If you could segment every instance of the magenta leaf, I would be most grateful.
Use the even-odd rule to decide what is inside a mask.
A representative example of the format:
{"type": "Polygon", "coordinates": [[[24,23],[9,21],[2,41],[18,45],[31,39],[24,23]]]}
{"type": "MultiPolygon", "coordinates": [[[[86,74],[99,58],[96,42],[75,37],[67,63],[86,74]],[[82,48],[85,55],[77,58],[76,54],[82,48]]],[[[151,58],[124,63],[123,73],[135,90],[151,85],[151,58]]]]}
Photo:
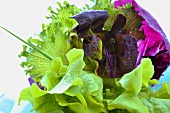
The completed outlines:
{"type": "Polygon", "coordinates": [[[142,17],[144,19],[141,23],[140,30],[144,32],[145,38],[138,41],[138,51],[139,51],[136,65],[139,65],[142,58],[144,57],[148,57],[152,59],[152,62],[155,67],[154,66],[155,71],[153,79],[154,78],[159,79],[163,72],[166,70],[170,63],[170,58],[169,60],[170,54],[170,43],[167,38],[161,27],[159,25],[155,18],[147,11],[144,9],[133,0],[118,0],[114,2],[114,8],[123,7],[127,4],[130,4],[135,7],[135,10],[138,11],[138,17],[142,17]],[[159,60],[159,61],[156,60],[160,59],[159,60]]]}

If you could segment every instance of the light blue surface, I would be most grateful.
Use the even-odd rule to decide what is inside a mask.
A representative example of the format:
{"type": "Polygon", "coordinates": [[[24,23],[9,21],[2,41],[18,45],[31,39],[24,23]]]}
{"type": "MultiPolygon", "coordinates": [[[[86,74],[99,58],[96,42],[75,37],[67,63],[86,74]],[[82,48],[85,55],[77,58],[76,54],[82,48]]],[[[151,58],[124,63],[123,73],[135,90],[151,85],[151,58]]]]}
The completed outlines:
{"type": "Polygon", "coordinates": [[[165,75],[161,77],[159,81],[161,82],[159,83],[166,82],[170,83],[170,65],[167,70],[163,73],[165,75]]]}
{"type": "Polygon", "coordinates": [[[167,70],[163,73],[163,77],[162,75],[159,81],[159,85],[155,85],[155,86],[151,88],[151,91],[155,90],[159,90],[161,88],[161,84],[164,82],[166,82],[170,83],[170,65],[167,70]]]}
{"type": "MultiPolygon", "coordinates": [[[[33,106],[29,103],[22,111],[21,113],[30,113],[30,112],[33,106]]],[[[37,113],[34,111],[32,112],[31,113],[37,113]]]]}
{"type": "MultiPolygon", "coordinates": [[[[2,112],[3,113],[10,113],[14,106],[15,102],[14,100],[10,99],[4,94],[0,96],[0,113],[2,112]]],[[[20,113],[37,113],[35,111],[31,112],[31,110],[33,106],[29,103],[29,104],[26,105],[24,109],[22,109],[20,113]]]]}
{"type": "Polygon", "coordinates": [[[0,112],[5,113],[10,113],[10,112],[12,109],[15,103],[14,100],[12,100],[5,96],[7,95],[4,94],[0,96],[0,112]]]}

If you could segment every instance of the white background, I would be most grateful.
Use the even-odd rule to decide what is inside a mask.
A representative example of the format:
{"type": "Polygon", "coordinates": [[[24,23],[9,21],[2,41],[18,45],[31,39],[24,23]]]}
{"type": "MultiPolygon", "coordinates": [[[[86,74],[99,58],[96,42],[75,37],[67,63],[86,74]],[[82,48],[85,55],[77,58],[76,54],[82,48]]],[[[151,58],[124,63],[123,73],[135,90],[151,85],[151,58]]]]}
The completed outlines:
{"type": "MultiPolygon", "coordinates": [[[[42,23],[46,23],[47,19],[44,17],[49,15],[49,13],[47,9],[49,6],[56,7],[56,2],[59,1],[64,1],[62,0],[0,0],[0,25],[8,29],[19,36],[26,40],[27,39],[35,34],[40,32],[42,23]]],[[[20,67],[20,63],[25,60],[24,59],[18,58],[18,54],[22,51],[22,47],[23,43],[19,41],[1,29],[0,30],[0,96],[4,91],[11,98],[15,100],[18,98],[20,92],[23,88],[28,86],[28,84],[26,76],[24,72],[24,69],[20,67]]],[[[170,25],[170,18],[169,14],[168,0],[136,0],[142,7],[150,12],[157,20],[167,36],[170,37],[170,31],[169,33],[170,25]]],[[[73,1],[70,3],[73,3],[80,7],[86,2],[87,4],[87,0],[68,0],[68,2],[73,1]]]]}

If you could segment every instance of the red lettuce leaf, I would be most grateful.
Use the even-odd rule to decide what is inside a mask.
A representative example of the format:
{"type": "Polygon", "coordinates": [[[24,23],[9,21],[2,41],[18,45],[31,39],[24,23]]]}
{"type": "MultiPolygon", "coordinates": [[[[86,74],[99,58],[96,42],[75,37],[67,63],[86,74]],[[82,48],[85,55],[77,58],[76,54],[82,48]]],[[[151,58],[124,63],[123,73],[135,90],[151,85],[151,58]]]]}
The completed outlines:
{"type": "Polygon", "coordinates": [[[138,42],[138,49],[139,53],[138,55],[137,64],[135,65],[139,65],[142,58],[145,57],[150,57],[154,66],[155,71],[153,79],[154,78],[159,79],[162,74],[167,68],[170,64],[170,58],[169,60],[170,54],[170,43],[167,38],[161,27],[159,25],[155,18],[147,11],[144,9],[133,0],[118,0],[114,2],[114,8],[123,7],[127,4],[130,4],[135,7],[135,10],[138,11],[138,16],[143,18],[142,24],[140,28],[140,30],[144,32],[145,38],[146,39],[140,40],[138,42]],[[160,59],[159,60],[159,61],[156,60],[160,59]]]}
{"type": "Polygon", "coordinates": [[[136,37],[128,35],[121,35],[117,37],[116,38],[115,43],[117,58],[117,67],[119,71],[118,75],[121,76],[122,76],[126,73],[130,72],[131,71],[136,67],[136,63],[138,54],[137,45],[137,41],[136,37]]]}
{"type": "Polygon", "coordinates": [[[85,11],[76,15],[71,17],[72,18],[73,18],[78,22],[78,26],[77,26],[72,30],[76,30],[79,36],[80,37],[87,36],[87,31],[88,33],[89,29],[94,32],[98,32],[102,31],[103,26],[104,28],[104,23],[105,23],[109,16],[107,12],[108,11],[102,10],[95,10],[90,11],[85,11]]]}
{"type": "MultiPolygon", "coordinates": [[[[140,18],[136,18],[137,12],[134,10],[126,10],[125,8],[126,14],[124,14],[128,17],[129,21],[133,20],[135,21],[135,25],[131,25],[131,23],[130,22],[127,23],[127,19],[124,15],[120,14],[118,14],[114,21],[115,22],[110,24],[112,24],[110,31],[103,30],[103,26],[107,18],[106,19],[107,15],[103,18],[100,17],[102,16],[97,14],[101,14],[106,15],[108,14],[104,11],[89,11],[78,14],[72,17],[78,22],[78,26],[73,30],[77,31],[79,38],[83,38],[83,48],[85,55],[85,57],[89,57],[93,59],[94,60],[98,61],[99,65],[95,72],[97,72],[99,76],[109,76],[112,78],[118,78],[131,71],[136,67],[137,55],[138,55],[137,46],[137,39],[133,34],[126,31],[127,30],[132,28],[135,29],[139,29],[139,23],[140,25],[142,19],[140,18]],[[102,45],[99,46],[99,41],[102,41],[102,45]],[[101,52],[99,48],[103,48],[102,53],[101,52]],[[92,32],[90,35],[88,31],[92,32]],[[129,14],[131,14],[131,16],[127,16],[129,14]],[[94,24],[94,23],[98,23],[99,24],[94,24]],[[101,54],[103,54],[102,56],[101,58],[101,54]],[[102,71],[99,70],[104,70],[102,71]]],[[[141,39],[141,36],[137,38],[141,39]]]]}
{"type": "Polygon", "coordinates": [[[118,14],[115,20],[114,21],[114,22],[111,29],[108,34],[109,34],[109,37],[116,37],[116,35],[120,33],[124,31],[122,31],[123,29],[123,28],[126,24],[126,19],[127,21],[126,17],[121,14],[118,14]]]}
{"type": "Polygon", "coordinates": [[[83,49],[86,56],[91,58],[95,60],[101,60],[102,58],[102,50],[99,48],[102,48],[102,44],[100,43],[101,41],[100,37],[99,37],[95,35],[93,35],[92,38],[90,37],[92,39],[88,40],[84,39],[83,42],[83,49]]]}

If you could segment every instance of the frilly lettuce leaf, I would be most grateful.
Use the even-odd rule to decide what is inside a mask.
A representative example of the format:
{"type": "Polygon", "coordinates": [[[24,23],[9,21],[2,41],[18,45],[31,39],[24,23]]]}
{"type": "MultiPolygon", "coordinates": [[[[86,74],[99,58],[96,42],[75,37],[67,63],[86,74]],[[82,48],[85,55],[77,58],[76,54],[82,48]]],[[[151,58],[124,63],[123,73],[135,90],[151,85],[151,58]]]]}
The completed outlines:
{"type": "Polygon", "coordinates": [[[25,96],[26,98],[28,94],[30,95],[33,101],[32,106],[33,104],[33,109],[31,110],[36,110],[37,113],[45,113],[58,111],[63,108],[57,104],[59,103],[57,101],[56,103],[55,95],[48,94],[48,93],[38,88],[40,87],[36,86],[38,85],[34,83],[33,85],[23,90],[22,91],[19,99],[19,103],[20,105],[20,100],[22,100],[24,98],[24,100],[25,100],[32,102],[29,99],[29,98],[26,99],[25,96]]]}
{"type": "Polygon", "coordinates": [[[146,112],[144,113],[161,112],[168,112],[169,108],[169,105],[167,104],[169,101],[168,96],[169,98],[169,85],[166,83],[164,83],[161,89],[157,91],[150,92],[148,89],[149,87],[149,83],[152,76],[153,76],[154,70],[151,60],[148,58],[146,58],[142,60],[140,65],[135,69],[131,72],[124,75],[121,79],[116,82],[118,86],[119,87],[123,87],[125,90],[116,98],[112,100],[113,99],[106,99],[108,107],[109,110],[120,109],[125,109],[132,113],[141,113],[146,112]],[[160,103],[160,104],[157,103],[161,102],[160,103]]]}
{"type": "MultiPolygon", "coordinates": [[[[26,73],[30,75],[35,82],[29,87],[22,90],[18,102],[19,105],[22,100],[28,101],[33,105],[33,109],[38,113],[48,113],[52,112],[57,113],[111,113],[130,113],[128,112],[137,113],[168,113],[170,110],[170,85],[166,82],[163,83],[161,88],[157,90],[152,90],[156,85],[158,81],[154,79],[152,79],[155,71],[155,65],[161,66],[166,63],[166,67],[169,63],[169,53],[164,49],[169,50],[168,42],[163,32],[153,18],[133,0],[119,0],[112,5],[110,1],[100,0],[96,0],[93,6],[91,7],[87,5],[84,9],[102,10],[106,10],[110,17],[100,23],[91,22],[94,24],[87,27],[95,27],[98,25],[103,27],[98,29],[103,30],[101,34],[90,31],[95,40],[101,38],[97,41],[93,40],[90,44],[88,43],[90,50],[96,43],[99,50],[96,54],[96,50],[91,51],[93,57],[90,58],[86,56],[82,46],[83,41],[78,36],[77,32],[73,31],[73,27],[77,26],[77,22],[74,19],[68,18],[80,12],[82,10],[65,2],[63,6],[59,3],[58,4],[59,8],[57,9],[57,13],[50,8],[51,15],[46,18],[52,19],[52,22],[46,25],[42,25],[42,31],[39,35],[39,39],[31,38],[26,42],[21,39],[9,31],[5,29],[8,32],[31,47],[27,49],[27,46],[23,46],[23,50],[19,56],[19,57],[23,56],[27,58],[25,62],[20,65],[27,68],[26,73]],[[122,27],[116,31],[117,34],[124,33],[130,36],[134,36],[144,45],[137,50],[142,50],[140,56],[144,52],[148,52],[147,56],[153,52],[156,58],[141,58],[144,56],[139,57],[140,62],[135,69],[125,74],[119,78],[110,78],[106,76],[99,77],[97,71],[103,71],[104,75],[108,67],[105,67],[106,60],[103,58],[107,52],[101,49],[108,44],[103,43],[105,33],[109,30],[113,31],[117,30],[112,28],[115,20],[118,14],[127,19],[127,25],[122,24],[122,27]],[[152,43],[150,44],[156,47],[143,52],[145,40],[147,44],[152,43]],[[156,34],[158,33],[159,35],[155,42],[151,42],[156,34]],[[157,53],[160,50],[165,50],[162,54],[155,53],[155,49],[157,53]],[[151,18],[156,24],[151,24],[149,20],[151,18]],[[157,47],[160,41],[164,41],[161,46],[157,47]],[[146,38],[143,42],[139,39],[143,39],[144,33],[146,38]],[[163,58],[162,62],[153,62],[163,58]],[[135,24],[131,25],[131,21],[135,21],[135,24]],[[145,32],[139,31],[139,27],[145,32]],[[148,37],[152,40],[147,42],[148,37]],[[97,62],[97,60],[101,60],[101,62],[97,62]],[[38,86],[40,84],[43,89],[38,86]],[[113,7],[119,8],[117,10],[113,7]],[[139,13],[135,12],[139,10],[139,13]],[[104,26],[103,26],[103,22],[105,22],[104,26]],[[142,28],[140,24],[143,24],[142,28]],[[153,30],[153,32],[147,32],[153,30]],[[143,18],[145,21],[142,22],[143,18]],[[165,43],[167,47],[165,48],[165,43]],[[117,7],[122,6],[124,7],[117,7]]],[[[108,53],[113,53],[115,49],[113,45],[115,40],[104,41],[108,42],[112,41],[109,46],[110,52],[108,53]]],[[[86,37],[88,42],[89,37],[86,37]]],[[[110,64],[109,60],[106,61],[110,64]]]]}
{"type": "Polygon", "coordinates": [[[108,108],[109,110],[118,109],[125,109],[129,111],[130,112],[142,113],[143,112],[148,113],[148,110],[146,106],[145,107],[139,97],[140,94],[138,93],[141,93],[143,87],[147,88],[148,87],[148,83],[153,74],[153,66],[150,59],[147,58],[142,60],[140,65],[135,69],[131,72],[124,75],[117,83],[117,85],[120,87],[122,87],[126,90],[118,96],[115,100],[107,100],[108,104],[108,108]],[[149,74],[147,69],[149,69],[150,73],[149,74]],[[139,82],[136,82],[137,81],[139,82]]]}
{"type": "Polygon", "coordinates": [[[103,106],[102,101],[103,97],[102,90],[103,88],[102,79],[94,74],[83,71],[84,65],[85,67],[85,62],[83,61],[84,53],[82,49],[76,49],[74,48],[69,51],[66,55],[69,62],[68,68],[67,66],[68,71],[66,71],[64,75],[63,72],[61,77],[60,74],[60,69],[64,66],[63,65],[60,58],[54,58],[54,60],[52,60],[51,67],[51,73],[42,77],[42,79],[40,82],[45,88],[47,90],[42,90],[36,85],[38,84],[34,84],[28,88],[24,89],[21,93],[19,100],[19,102],[23,99],[35,104],[33,104],[33,110],[36,110],[36,112],[45,112],[43,113],[58,111],[63,109],[63,111],[68,110],[73,111],[71,112],[79,113],[80,109],[83,113],[97,113],[101,111],[102,111],[103,106]],[[50,106],[52,106],[45,110],[45,108],[49,103],[50,106]],[[30,94],[30,95],[25,97],[26,94],[30,94]],[[76,107],[79,106],[79,108],[76,107]]]}
{"type": "Polygon", "coordinates": [[[73,34],[71,30],[77,24],[75,20],[70,18],[69,17],[77,13],[80,9],[77,8],[73,5],[71,5],[66,2],[64,2],[62,6],[61,3],[58,3],[59,8],[54,11],[50,6],[49,8],[50,14],[47,18],[52,20],[53,21],[48,24],[43,24],[42,27],[42,31],[38,36],[40,37],[38,38],[30,37],[32,38],[28,39],[28,43],[37,49],[37,50],[30,48],[28,50],[26,46],[23,46],[23,50],[19,56],[20,57],[26,57],[26,62],[22,62],[21,66],[26,68],[26,73],[30,75],[35,81],[39,82],[39,81],[42,77],[50,72],[51,60],[56,57],[60,57],[63,62],[63,64],[67,65],[68,63],[68,61],[66,57],[66,53],[73,47],[71,43],[72,43],[72,39],[73,35],[75,39],[76,36],[74,32],[73,34]],[[43,53],[39,53],[39,51],[41,52],[43,53]]]}
{"type": "Polygon", "coordinates": [[[114,109],[125,109],[129,111],[131,113],[148,113],[148,111],[147,107],[143,105],[142,101],[136,96],[134,96],[133,92],[126,91],[123,93],[114,100],[112,101],[108,101],[108,108],[109,110],[114,109]]]}
{"type": "Polygon", "coordinates": [[[83,84],[80,78],[78,77],[80,77],[80,73],[83,68],[84,68],[85,64],[83,60],[83,50],[79,50],[73,49],[66,54],[68,55],[66,55],[69,61],[69,69],[65,76],[61,79],[61,80],[54,88],[50,90],[50,94],[52,92],[60,94],[65,92],[68,88],[74,85],[83,85],[83,84]]]}
{"type": "MultiPolygon", "coordinates": [[[[160,89],[156,90],[152,90],[150,93],[150,97],[151,96],[155,98],[159,98],[170,99],[170,84],[166,82],[163,82],[163,83],[160,89]]],[[[158,84],[153,87],[153,88],[157,86],[157,85],[161,85],[162,84],[158,84]]]]}
{"type": "Polygon", "coordinates": [[[170,99],[170,84],[166,83],[168,82],[163,82],[162,87],[160,90],[158,90],[157,94],[159,98],[165,98],[170,99]]]}
{"type": "Polygon", "coordinates": [[[142,99],[141,99],[144,105],[147,106],[147,107],[149,111],[148,113],[168,113],[170,109],[170,103],[169,105],[170,101],[169,99],[165,99],[151,98],[150,100],[142,99]]]}
{"type": "Polygon", "coordinates": [[[133,91],[135,93],[133,94],[137,94],[141,91],[142,85],[142,84],[146,87],[148,87],[148,83],[153,75],[154,71],[154,68],[150,59],[149,58],[145,58],[147,59],[143,59],[141,62],[141,65],[140,65],[135,69],[129,73],[126,74],[116,83],[120,85],[124,88],[129,91],[133,91]],[[138,83],[135,82],[138,81],[138,83]]]}

